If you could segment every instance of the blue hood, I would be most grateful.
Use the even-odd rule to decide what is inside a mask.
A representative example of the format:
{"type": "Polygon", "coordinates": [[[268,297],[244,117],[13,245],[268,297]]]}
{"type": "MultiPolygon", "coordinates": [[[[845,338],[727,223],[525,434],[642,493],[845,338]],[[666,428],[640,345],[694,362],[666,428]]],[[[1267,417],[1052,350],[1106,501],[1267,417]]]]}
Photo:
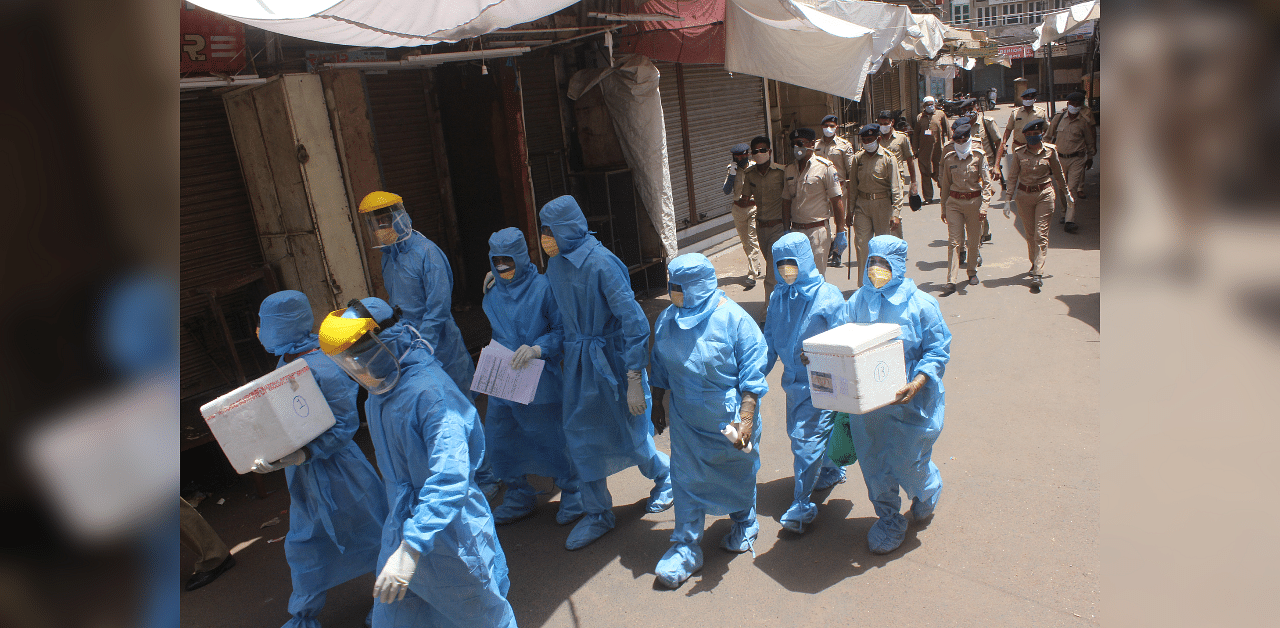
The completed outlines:
{"type": "MultiPolygon", "coordinates": [[[[814,261],[810,242],[803,234],[792,232],[784,235],[773,244],[774,268],[769,270],[775,273],[777,281],[771,299],[781,299],[785,301],[804,300],[811,300],[815,292],[825,281],[817,269],[814,261]],[[784,260],[794,260],[798,268],[798,275],[794,284],[786,284],[777,267],[777,263],[784,260]]],[[[789,308],[783,308],[784,318],[789,319],[789,308]]]]}
{"type": "Polygon", "coordinates": [[[908,247],[906,242],[891,235],[880,235],[871,239],[868,246],[868,257],[882,257],[889,263],[893,275],[888,283],[879,288],[873,287],[864,268],[863,283],[853,297],[854,302],[863,301],[873,317],[878,315],[882,300],[886,300],[898,306],[907,300],[916,288],[914,281],[907,278],[905,273],[908,247]]]}
{"type": "Polygon", "coordinates": [[[588,223],[576,200],[570,195],[564,195],[545,204],[539,213],[542,226],[551,228],[561,255],[578,268],[597,241],[588,230],[588,223]]]}
{"type": "Polygon", "coordinates": [[[676,257],[668,266],[670,282],[681,286],[684,294],[683,306],[678,308],[675,317],[678,326],[682,329],[689,329],[701,323],[711,316],[723,296],[723,292],[717,288],[717,280],[714,267],[708,258],[698,253],[691,253],[676,257]]]}
{"type": "Polygon", "coordinates": [[[508,227],[492,234],[489,240],[490,249],[488,262],[496,282],[494,288],[510,295],[512,299],[519,301],[527,287],[531,285],[534,277],[538,274],[536,266],[531,262],[524,233],[516,227],[508,227]],[[516,274],[511,280],[502,279],[493,263],[492,258],[497,256],[508,256],[513,258],[516,274]]]}
{"type": "Polygon", "coordinates": [[[318,335],[312,332],[314,317],[307,297],[301,292],[293,290],[286,290],[269,295],[262,303],[259,311],[260,323],[259,340],[268,352],[278,356],[304,353],[318,348],[318,335]]]}

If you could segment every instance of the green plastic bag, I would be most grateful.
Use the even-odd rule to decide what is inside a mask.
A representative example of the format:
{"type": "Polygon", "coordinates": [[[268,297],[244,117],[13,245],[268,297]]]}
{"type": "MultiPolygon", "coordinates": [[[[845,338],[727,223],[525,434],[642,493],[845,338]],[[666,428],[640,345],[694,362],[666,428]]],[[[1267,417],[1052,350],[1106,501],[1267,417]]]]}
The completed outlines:
{"type": "Polygon", "coordinates": [[[843,412],[835,412],[834,417],[833,428],[828,440],[827,455],[834,463],[842,467],[850,465],[857,461],[857,457],[850,431],[850,414],[843,412]]]}

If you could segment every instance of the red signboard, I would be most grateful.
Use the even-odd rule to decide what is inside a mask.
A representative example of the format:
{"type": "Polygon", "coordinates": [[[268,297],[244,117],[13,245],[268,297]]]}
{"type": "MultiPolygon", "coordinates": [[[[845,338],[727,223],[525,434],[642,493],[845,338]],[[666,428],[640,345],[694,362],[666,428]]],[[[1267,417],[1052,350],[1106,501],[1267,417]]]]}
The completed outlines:
{"type": "Polygon", "coordinates": [[[183,1],[180,5],[181,16],[180,21],[180,70],[182,74],[219,72],[234,73],[243,69],[246,64],[244,26],[239,22],[183,1]]]}
{"type": "Polygon", "coordinates": [[[1011,59],[1024,58],[1028,58],[1034,56],[1034,51],[1030,45],[1015,45],[1013,46],[1000,46],[998,49],[999,54],[1004,55],[1011,59]]]}

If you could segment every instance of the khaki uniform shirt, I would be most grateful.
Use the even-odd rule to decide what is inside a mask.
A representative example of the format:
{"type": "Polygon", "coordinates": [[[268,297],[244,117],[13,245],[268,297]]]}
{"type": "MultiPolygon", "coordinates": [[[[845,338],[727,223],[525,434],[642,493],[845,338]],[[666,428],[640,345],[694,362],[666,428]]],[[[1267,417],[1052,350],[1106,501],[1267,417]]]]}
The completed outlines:
{"type": "Polygon", "coordinates": [[[930,164],[935,162],[941,157],[942,147],[950,136],[946,115],[941,109],[935,107],[934,114],[929,114],[922,112],[918,114],[915,123],[915,131],[911,139],[915,155],[922,162],[928,160],[930,164]]]}
{"type": "Polygon", "coordinates": [[[841,182],[833,163],[815,152],[809,159],[803,172],[799,172],[797,163],[787,164],[785,171],[786,182],[782,198],[791,200],[791,219],[793,223],[811,223],[823,220],[833,216],[830,199],[842,196],[841,182]]]}
{"type": "Polygon", "coordinates": [[[1096,152],[1092,125],[1086,119],[1082,111],[1073,118],[1064,113],[1056,116],[1045,135],[1047,141],[1052,142],[1058,149],[1059,155],[1083,152],[1092,157],[1096,152]]]}
{"type": "Polygon", "coordinates": [[[951,199],[950,192],[966,193],[981,192],[982,201],[989,201],[991,194],[991,180],[984,150],[975,146],[967,159],[961,159],[954,149],[954,144],[941,160],[938,180],[943,210],[951,199]]]}
{"type": "Polygon", "coordinates": [[[905,134],[894,130],[891,137],[886,143],[885,136],[881,136],[880,142],[883,147],[888,150],[896,156],[899,174],[904,184],[909,185],[910,179],[910,172],[908,164],[915,156],[911,143],[905,134]]]}
{"type": "Polygon", "coordinates": [[[1056,148],[1052,143],[1042,143],[1039,150],[1031,151],[1027,145],[1016,147],[1012,154],[1010,170],[1007,180],[1016,182],[1018,186],[1031,186],[1042,185],[1050,181],[1066,192],[1068,203],[1073,201],[1066,187],[1065,179],[1056,148]]]}
{"type": "Polygon", "coordinates": [[[850,202],[855,204],[862,198],[862,194],[877,194],[888,193],[895,217],[899,216],[903,198],[902,181],[898,171],[897,157],[883,148],[872,154],[860,149],[853,157],[853,166],[850,171],[850,202]]]}
{"type": "MultiPolygon", "coordinates": [[[[1036,119],[1043,119],[1048,120],[1044,107],[1038,104],[1033,107],[1033,112],[1027,112],[1024,107],[1018,107],[1011,113],[1005,128],[1006,133],[1012,130],[1010,137],[1010,141],[1025,145],[1025,138],[1022,132],[1023,127],[1029,122],[1036,119]]],[[[1007,148],[1006,151],[1011,152],[1012,148],[1007,148]]]]}
{"type": "Polygon", "coordinates": [[[785,180],[785,169],[771,160],[765,174],[761,174],[758,167],[754,164],[739,175],[743,175],[742,193],[741,198],[747,200],[758,207],[757,216],[757,221],[767,221],[782,220],[783,216],[782,207],[783,191],[785,180]]]}
{"type": "Polygon", "coordinates": [[[825,158],[832,163],[841,182],[847,181],[847,173],[852,161],[852,156],[855,151],[851,143],[843,138],[836,136],[829,139],[825,138],[816,142],[814,154],[825,158]]]}

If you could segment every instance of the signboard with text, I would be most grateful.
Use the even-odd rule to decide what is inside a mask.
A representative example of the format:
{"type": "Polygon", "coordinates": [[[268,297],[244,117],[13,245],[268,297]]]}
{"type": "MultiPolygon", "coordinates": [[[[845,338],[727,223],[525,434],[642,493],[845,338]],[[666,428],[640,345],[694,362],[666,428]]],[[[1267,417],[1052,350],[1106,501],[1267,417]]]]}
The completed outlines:
{"type": "Polygon", "coordinates": [[[181,74],[221,72],[233,74],[243,69],[246,63],[244,24],[184,1],[180,3],[180,70],[181,74]]]}
{"type": "Polygon", "coordinates": [[[1000,46],[998,49],[1000,54],[1004,55],[1011,59],[1025,58],[1032,57],[1034,53],[1030,45],[1016,45],[1012,46],[1000,46]]]}

